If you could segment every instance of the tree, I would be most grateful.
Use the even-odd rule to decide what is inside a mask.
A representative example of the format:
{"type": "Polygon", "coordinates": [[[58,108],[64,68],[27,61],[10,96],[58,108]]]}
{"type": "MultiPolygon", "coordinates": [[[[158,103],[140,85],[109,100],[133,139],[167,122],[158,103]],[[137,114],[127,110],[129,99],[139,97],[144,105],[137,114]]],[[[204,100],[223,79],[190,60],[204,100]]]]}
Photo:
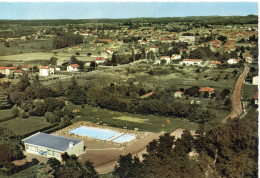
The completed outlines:
{"type": "Polygon", "coordinates": [[[71,84],[68,88],[67,90],[67,94],[71,102],[78,105],[81,105],[86,103],[86,95],[85,91],[83,91],[77,83],[75,78],[74,76],[71,80],[71,84]]]}
{"type": "Polygon", "coordinates": [[[95,70],[98,65],[97,64],[95,61],[91,61],[90,65],[90,69],[91,71],[95,70]]]}
{"type": "Polygon", "coordinates": [[[52,66],[56,66],[57,65],[57,61],[59,59],[55,57],[51,57],[49,62],[52,66]]]}
{"type": "Polygon", "coordinates": [[[142,164],[139,159],[139,158],[131,156],[133,155],[129,153],[129,154],[122,156],[124,155],[120,155],[119,159],[116,166],[114,168],[113,172],[113,176],[123,178],[128,178],[133,177],[131,178],[138,177],[142,174],[142,164]]]}

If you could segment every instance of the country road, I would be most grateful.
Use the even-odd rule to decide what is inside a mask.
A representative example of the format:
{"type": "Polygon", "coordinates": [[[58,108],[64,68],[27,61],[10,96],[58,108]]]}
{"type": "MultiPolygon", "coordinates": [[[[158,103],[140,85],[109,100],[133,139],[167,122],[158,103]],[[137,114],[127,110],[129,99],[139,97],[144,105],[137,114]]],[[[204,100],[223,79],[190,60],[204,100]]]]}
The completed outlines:
{"type": "Polygon", "coordinates": [[[241,98],[242,87],[245,79],[249,71],[248,65],[244,64],[244,70],[242,74],[239,77],[236,83],[235,87],[233,91],[232,98],[232,110],[222,121],[222,123],[226,123],[228,119],[232,119],[237,117],[241,115],[243,113],[243,109],[242,105],[241,98]]]}

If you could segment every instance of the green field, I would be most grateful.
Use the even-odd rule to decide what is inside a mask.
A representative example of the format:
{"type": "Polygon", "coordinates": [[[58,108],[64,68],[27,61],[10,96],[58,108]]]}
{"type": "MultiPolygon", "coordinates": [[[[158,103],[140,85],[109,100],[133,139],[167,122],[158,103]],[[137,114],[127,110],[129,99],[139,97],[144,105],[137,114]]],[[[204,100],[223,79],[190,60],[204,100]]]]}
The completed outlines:
{"type": "Polygon", "coordinates": [[[54,39],[48,39],[46,40],[37,40],[25,41],[21,41],[17,42],[20,44],[13,44],[16,42],[11,42],[11,47],[7,47],[3,44],[5,43],[0,43],[0,56],[12,55],[17,54],[26,53],[39,52],[43,52],[47,50],[51,50],[52,48],[52,40],[54,39]]]}
{"type": "Polygon", "coordinates": [[[45,117],[39,117],[33,116],[35,117],[30,117],[26,119],[23,119],[17,118],[6,121],[0,123],[0,127],[8,128],[8,129],[12,130],[14,134],[19,135],[24,135],[32,132],[39,129],[46,127],[50,125],[50,123],[46,122],[44,118],[45,117]]]}
{"type": "Polygon", "coordinates": [[[98,123],[101,125],[105,124],[106,125],[114,127],[118,127],[122,128],[127,127],[127,128],[132,130],[136,128],[137,128],[142,131],[159,132],[161,131],[172,132],[177,129],[180,128],[192,130],[196,130],[199,126],[195,123],[189,122],[187,120],[183,119],[166,117],[150,115],[131,114],[127,113],[123,113],[89,106],[90,105],[85,105],[84,109],[81,109],[80,106],[72,105],[74,104],[70,104],[66,107],[71,110],[78,109],[79,109],[80,112],[76,115],[78,115],[73,121],[74,123],[80,121],[89,121],[93,123],[98,123]],[[114,119],[119,117],[120,118],[124,117],[129,118],[135,118],[135,121],[133,122],[128,121],[124,120],[114,119]],[[163,125],[166,119],[170,121],[164,127],[163,125]],[[137,119],[139,123],[136,122],[137,119]]]}
{"type": "Polygon", "coordinates": [[[242,98],[245,99],[250,99],[254,98],[255,95],[258,90],[258,86],[256,85],[252,85],[244,84],[242,88],[242,98]]]}
{"type": "Polygon", "coordinates": [[[14,114],[12,114],[12,110],[11,109],[7,109],[5,110],[0,110],[0,122],[3,118],[4,119],[8,117],[10,117],[14,114]]]}

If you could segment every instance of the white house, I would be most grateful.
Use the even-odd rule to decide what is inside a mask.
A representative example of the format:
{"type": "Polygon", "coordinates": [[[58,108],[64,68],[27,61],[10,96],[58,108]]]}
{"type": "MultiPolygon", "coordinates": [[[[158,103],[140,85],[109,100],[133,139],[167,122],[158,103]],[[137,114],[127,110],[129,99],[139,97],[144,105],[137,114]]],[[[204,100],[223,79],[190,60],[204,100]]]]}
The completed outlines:
{"type": "Polygon", "coordinates": [[[157,53],[159,49],[158,46],[152,46],[150,49],[150,51],[154,51],[152,52],[157,53]]]}
{"type": "Polygon", "coordinates": [[[189,66],[190,65],[201,65],[201,60],[199,59],[183,59],[183,62],[182,63],[189,66]]]}
{"type": "Polygon", "coordinates": [[[232,58],[227,61],[229,65],[230,64],[237,64],[238,60],[239,59],[232,58]]]}
{"type": "Polygon", "coordinates": [[[54,74],[54,68],[53,68],[49,66],[40,66],[39,73],[40,76],[48,76],[52,74],[54,74]]]}
{"type": "Polygon", "coordinates": [[[252,78],[252,85],[258,85],[258,75],[253,77],[252,78]]]}
{"type": "Polygon", "coordinates": [[[40,132],[37,133],[23,140],[26,152],[37,155],[41,155],[47,157],[54,157],[60,160],[62,159],[62,155],[66,152],[70,155],[74,154],[74,155],[78,156],[84,152],[84,146],[83,141],[78,140],[60,136],[52,134],[48,134],[40,132]]]}
{"type": "Polygon", "coordinates": [[[18,69],[18,67],[1,67],[0,65],[0,73],[7,75],[7,76],[14,72],[14,71],[18,69]]]}
{"type": "Polygon", "coordinates": [[[163,61],[165,60],[166,62],[166,64],[170,64],[171,59],[170,56],[161,56],[160,60],[163,61]]]}
{"type": "Polygon", "coordinates": [[[104,63],[105,60],[104,57],[96,57],[96,60],[95,61],[97,64],[104,63]]]}
{"type": "Polygon", "coordinates": [[[181,59],[181,55],[177,54],[172,54],[171,59],[173,60],[177,60],[181,59]]]}
{"type": "Polygon", "coordinates": [[[72,64],[67,67],[67,71],[71,72],[75,72],[78,71],[79,65],[77,64],[72,64]]]}
{"type": "Polygon", "coordinates": [[[194,43],[195,41],[195,36],[179,36],[179,41],[184,42],[190,43],[194,43]]]}

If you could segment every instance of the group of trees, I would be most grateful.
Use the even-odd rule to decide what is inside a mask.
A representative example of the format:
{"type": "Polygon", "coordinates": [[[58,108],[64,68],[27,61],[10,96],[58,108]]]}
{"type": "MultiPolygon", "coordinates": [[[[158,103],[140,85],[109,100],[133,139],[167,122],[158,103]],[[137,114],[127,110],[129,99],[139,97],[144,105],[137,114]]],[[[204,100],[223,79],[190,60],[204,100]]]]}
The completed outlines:
{"type": "Polygon", "coordinates": [[[79,162],[78,157],[74,156],[76,155],[71,155],[71,156],[66,153],[62,155],[62,164],[60,161],[55,158],[49,158],[47,162],[51,169],[51,174],[55,177],[63,178],[72,177],[84,177],[99,178],[99,176],[96,171],[94,167],[92,162],[88,161],[86,161],[84,165],[79,162]]]}
{"type": "Polygon", "coordinates": [[[66,35],[58,37],[53,40],[53,46],[56,50],[57,49],[63,48],[75,45],[82,44],[83,42],[83,37],[80,35],[76,35],[66,34],[66,35]]]}
{"type": "Polygon", "coordinates": [[[137,157],[130,154],[125,155],[121,155],[116,166],[114,167],[113,176],[122,178],[131,177],[213,177],[257,177],[258,173],[257,161],[258,149],[257,119],[255,110],[242,119],[235,119],[229,122],[225,125],[219,124],[206,129],[204,124],[197,130],[194,138],[189,131],[185,130],[180,138],[176,139],[168,133],[164,134],[160,138],[149,143],[146,149],[147,153],[143,155],[143,159],[142,161],[137,157]]]}

